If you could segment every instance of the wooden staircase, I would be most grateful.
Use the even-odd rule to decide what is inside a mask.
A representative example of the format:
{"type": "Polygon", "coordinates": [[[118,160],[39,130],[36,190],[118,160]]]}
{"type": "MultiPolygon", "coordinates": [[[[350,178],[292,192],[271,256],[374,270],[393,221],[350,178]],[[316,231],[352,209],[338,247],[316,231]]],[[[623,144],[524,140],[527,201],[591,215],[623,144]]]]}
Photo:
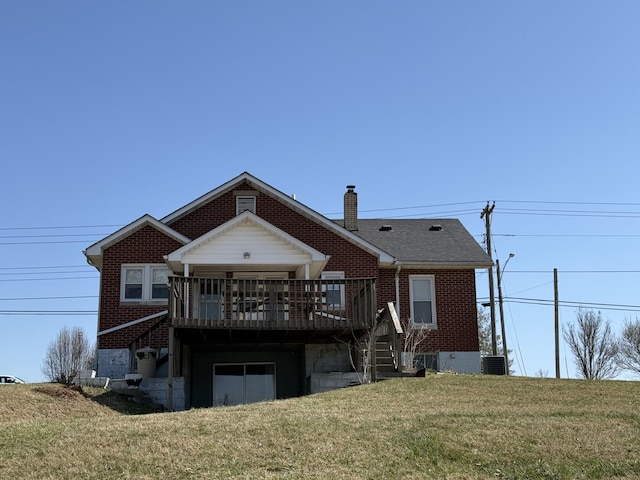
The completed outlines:
{"type": "Polygon", "coordinates": [[[366,362],[370,367],[370,380],[374,382],[382,378],[394,377],[401,375],[401,336],[403,331],[393,305],[390,301],[385,308],[379,311],[376,320],[376,326],[361,337],[358,343],[362,346],[371,345],[370,352],[368,348],[362,349],[362,355],[369,357],[360,359],[359,369],[366,362]]]}
{"type": "Polygon", "coordinates": [[[398,372],[400,364],[399,352],[396,352],[393,347],[393,340],[390,335],[385,335],[387,336],[378,337],[375,344],[376,354],[375,356],[376,360],[376,368],[378,376],[398,372]]]}

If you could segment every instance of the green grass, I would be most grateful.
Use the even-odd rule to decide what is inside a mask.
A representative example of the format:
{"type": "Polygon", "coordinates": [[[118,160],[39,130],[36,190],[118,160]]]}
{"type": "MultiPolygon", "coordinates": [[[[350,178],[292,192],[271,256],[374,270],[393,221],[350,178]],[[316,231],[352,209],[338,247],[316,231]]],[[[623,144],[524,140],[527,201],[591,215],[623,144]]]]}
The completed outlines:
{"type": "Polygon", "coordinates": [[[68,394],[42,391],[43,386],[21,385],[0,388],[0,478],[175,479],[189,478],[346,479],[444,478],[457,479],[509,479],[640,478],[640,382],[558,380],[510,377],[434,375],[423,378],[399,379],[300,398],[244,406],[141,415],[116,396],[107,401],[103,391],[68,394]]]}

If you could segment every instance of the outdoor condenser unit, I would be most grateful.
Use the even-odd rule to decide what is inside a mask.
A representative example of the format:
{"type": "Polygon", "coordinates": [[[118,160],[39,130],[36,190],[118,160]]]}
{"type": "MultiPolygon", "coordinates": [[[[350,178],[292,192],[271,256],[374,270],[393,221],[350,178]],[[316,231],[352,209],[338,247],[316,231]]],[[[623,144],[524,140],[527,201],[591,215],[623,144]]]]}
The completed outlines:
{"type": "Polygon", "coordinates": [[[482,359],[482,373],[490,375],[506,375],[505,356],[500,355],[490,356],[484,356],[482,359]]]}

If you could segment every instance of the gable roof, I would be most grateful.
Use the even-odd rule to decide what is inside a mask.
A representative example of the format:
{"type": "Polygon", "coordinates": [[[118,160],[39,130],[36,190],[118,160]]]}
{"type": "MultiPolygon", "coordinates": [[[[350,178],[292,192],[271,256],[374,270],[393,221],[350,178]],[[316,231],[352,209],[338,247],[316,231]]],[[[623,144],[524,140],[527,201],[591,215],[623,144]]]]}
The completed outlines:
{"type": "Polygon", "coordinates": [[[457,219],[358,219],[358,230],[356,234],[388,252],[395,257],[399,264],[435,268],[487,268],[493,265],[487,254],[457,219]]]}
{"type": "Polygon", "coordinates": [[[395,259],[385,250],[348,230],[291,197],[276,189],[247,172],[243,173],[216,188],[161,219],[162,223],[170,224],[194,210],[231,190],[241,183],[246,182],[253,188],[274,197],[291,208],[304,215],[370,253],[378,258],[380,264],[392,264],[395,259]]]}
{"type": "Polygon", "coordinates": [[[87,258],[88,262],[99,270],[101,270],[102,264],[102,254],[105,249],[147,226],[150,226],[156,229],[179,242],[184,244],[189,242],[189,239],[158,220],[147,214],[146,214],[133,222],[120,229],[84,250],[83,252],[87,258]]]}
{"type": "MultiPolygon", "coordinates": [[[[358,232],[345,229],[342,220],[331,220],[253,176],[246,171],[159,220],[147,214],[89,247],[84,252],[89,263],[100,270],[102,266],[102,254],[103,250],[145,226],[151,226],[186,246],[191,240],[168,226],[185,215],[246,182],[250,187],[273,197],[289,207],[378,258],[380,267],[400,265],[422,268],[488,268],[493,265],[488,255],[457,219],[358,219],[358,232]],[[433,229],[433,225],[439,225],[440,229],[433,229]]],[[[191,242],[192,246],[218,235],[223,227],[231,225],[234,219],[191,242]]],[[[252,220],[281,238],[288,235],[254,215],[252,220]]],[[[314,256],[321,253],[310,250],[310,246],[302,246],[303,250],[314,256]]],[[[289,240],[294,245],[299,241],[289,235],[289,240]]],[[[317,255],[313,261],[319,262],[317,255]]]]}

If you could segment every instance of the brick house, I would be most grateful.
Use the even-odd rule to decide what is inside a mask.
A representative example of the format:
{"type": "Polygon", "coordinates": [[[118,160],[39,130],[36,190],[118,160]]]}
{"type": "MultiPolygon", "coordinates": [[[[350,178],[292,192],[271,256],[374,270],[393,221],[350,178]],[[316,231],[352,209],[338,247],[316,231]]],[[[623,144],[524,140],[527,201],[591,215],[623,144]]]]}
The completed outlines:
{"type": "Polygon", "coordinates": [[[97,375],[120,378],[140,370],[143,388],[159,390],[162,403],[175,409],[239,403],[304,395],[355,383],[366,376],[372,379],[400,368],[403,328],[429,329],[419,359],[425,367],[469,373],[481,373],[476,314],[475,269],[491,267],[490,259],[457,219],[358,219],[356,187],[348,186],[344,198],[344,220],[331,220],[246,172],[159,220],[145,215],[84,250],[87,260],[101,273],[97,348],[97,375]]]}

